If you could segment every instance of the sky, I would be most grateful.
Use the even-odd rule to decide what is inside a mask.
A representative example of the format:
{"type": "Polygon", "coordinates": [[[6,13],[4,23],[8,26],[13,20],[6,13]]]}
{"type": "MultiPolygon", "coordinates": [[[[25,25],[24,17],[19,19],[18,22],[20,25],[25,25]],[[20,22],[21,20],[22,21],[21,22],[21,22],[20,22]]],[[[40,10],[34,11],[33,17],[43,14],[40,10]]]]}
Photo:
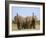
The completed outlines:
{"type": "Polygon", "coordinates": [[[32,16],[32,13],[34,13],[34,15],[38,17],[39,20],[40,18],[40,8],[38,7],[17,7],[13,6],[12,8],[12,12],[13,18],[17,15],[17,13],[21,16],[32,16]]]}

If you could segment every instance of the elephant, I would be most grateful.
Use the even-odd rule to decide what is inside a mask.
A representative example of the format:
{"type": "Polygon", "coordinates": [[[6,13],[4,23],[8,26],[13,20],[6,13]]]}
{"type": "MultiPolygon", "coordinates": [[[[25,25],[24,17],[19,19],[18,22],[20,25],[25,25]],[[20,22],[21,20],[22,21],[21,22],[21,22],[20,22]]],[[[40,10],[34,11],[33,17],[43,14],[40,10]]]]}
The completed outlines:
{"type": "Polygon", "coordinates": [[[14,18],[16,21],[17,26],[19,30],[22,29],[31,29],[33,27],[35,30],[35,19],[30,16],[25,17],[21,16],[15,16],[15,18],[14,18]]]}
{"type": "Polygon", "coordinates": [[[18,29],[23,29],[25,24],[26,20],[24,17],[20,16],[15,16],[15,18],[18,29]]]}

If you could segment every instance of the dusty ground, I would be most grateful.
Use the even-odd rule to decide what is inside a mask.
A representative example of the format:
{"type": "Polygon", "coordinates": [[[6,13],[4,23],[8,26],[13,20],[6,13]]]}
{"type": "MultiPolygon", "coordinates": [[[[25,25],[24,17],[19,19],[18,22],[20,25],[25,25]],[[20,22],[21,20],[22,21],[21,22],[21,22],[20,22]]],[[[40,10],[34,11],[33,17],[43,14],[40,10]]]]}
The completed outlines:
{"type": "MultiPolygon", "coordinates": [[[[17,25],[18,24],[12,24],[12,31],[17,31],[18,30],[17,25]]],[[[39,30],[40,29],[40,25],[36,24],[35,28],[36,26],[36,30],[39,30]]]]}

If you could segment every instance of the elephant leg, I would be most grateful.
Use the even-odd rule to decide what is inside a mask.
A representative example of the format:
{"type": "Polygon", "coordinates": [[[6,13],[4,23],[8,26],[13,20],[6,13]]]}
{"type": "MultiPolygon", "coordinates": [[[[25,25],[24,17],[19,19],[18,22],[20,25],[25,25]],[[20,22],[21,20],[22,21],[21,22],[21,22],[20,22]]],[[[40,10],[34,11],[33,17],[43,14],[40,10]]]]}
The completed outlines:
{"type": "Polygon", "coordinates": [[[27,29],[27,24],[26,25],[25,23],[24,28],[27,29]]]}
{"type": "Polygon", "coordinates": [[[17,25],[18,29],[19,31],[20,29],[20,25],[17,25]]]}
{"type": "Polygon", "coordinates": [[[18,30],[20,30],[20,23],[17,24],[18,30]]]}
{"type": "Polygon", "coordinates": [[[23,23],[22,28],[25,29],[26,27],[25,23],[23,23]]]}
{"type": "Polygon", "coordinates": [[[23,25],[21,23],[20,26],[20,30],[23,29],[23,25]]]}
{"type": "Polygon", "coordinates": [[[35,24],[33,24],[33,29],[35,29],[35,24]]]}
{"type": "Polygon", "coordinates": [[[30,30],[32,28],[32,24],[30,24],[30,30]]]}

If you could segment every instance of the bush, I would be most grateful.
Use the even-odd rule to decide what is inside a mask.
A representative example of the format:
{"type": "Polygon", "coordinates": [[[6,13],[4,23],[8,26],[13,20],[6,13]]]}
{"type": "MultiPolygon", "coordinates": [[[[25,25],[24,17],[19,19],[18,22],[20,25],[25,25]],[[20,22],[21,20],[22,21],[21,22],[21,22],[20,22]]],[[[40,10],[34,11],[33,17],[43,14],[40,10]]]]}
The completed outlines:
{"type": "Polygon", "coordinates": [[[13,19],[12,22],[13,23],[15,24],[15,21],[13,19]]]}

